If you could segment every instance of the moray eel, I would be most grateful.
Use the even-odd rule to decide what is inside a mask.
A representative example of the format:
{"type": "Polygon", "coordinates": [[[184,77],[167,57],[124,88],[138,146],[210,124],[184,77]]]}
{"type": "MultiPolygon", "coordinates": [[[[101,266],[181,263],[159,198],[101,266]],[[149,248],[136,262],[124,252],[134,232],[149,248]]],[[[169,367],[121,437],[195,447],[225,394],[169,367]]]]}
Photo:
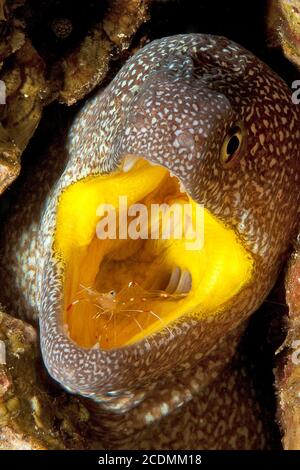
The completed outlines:
{"type": "Polygon", "coordinates": [[[199,34],[190,34],[155,40],[131,57],[110,84],[85,102],[68,130],[64,150],[55,150],[26,181],[2,236],[1,271],[2,301],[26,318],[38,318],[42,355],[49,374],[67,390],[92,400],[101,416],[102,435],[108,435],[108,426],[116,426],[105,446],[122,446],[126,440],[120,430],[130,435],[131,445],[150,447],[198,446],[216,448],[260,447],[262,443],[254,438],[258,431],[254,408],[240,384],[236,393],[234,386],[241,380],[238,369],[228,375],[225,368],[233,356],[248,318],[262,303],[275,281],[294,234],[299,217],[299,186],[300,110],[292,103],[290,89],[271,69],[245,49],[225,38],[199,34]],[[188,202],[195,208],[203,204],[204,243],[195,250],[187,249],[186,240],[124,240],[101,240],[96,235],[99,203],[110,204],[120,210],[118,197],[126,195],[130,203],[159,204],[171,201],[181,205],[188,202]],[[178,418],[178,409],[185,410],[185,431],[178,418]],[[252,413],[251,424],[247,429],[244,417],[252,413]],[[144,430],[152,426],[152,438],[145,437],[144,430]],[[227,437],[235,432],[237,437],[233,444],[227,437]],[[226,408],[230,419],[219,418],[226,408]],[[223,377],[221,387],[215,381],[217,376],[223,377]],[[225,396],[219,393],[226,386],[225,396]]]}

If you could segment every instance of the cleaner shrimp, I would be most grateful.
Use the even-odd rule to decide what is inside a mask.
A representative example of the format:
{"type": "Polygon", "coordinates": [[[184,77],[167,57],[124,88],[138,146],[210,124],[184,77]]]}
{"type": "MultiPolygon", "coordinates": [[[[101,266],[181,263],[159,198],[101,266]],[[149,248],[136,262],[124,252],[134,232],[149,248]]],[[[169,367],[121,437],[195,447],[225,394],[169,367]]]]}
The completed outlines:
{"type": "MultiPolygon", "coordinates": [[[[77,297],[67,308],[68,313],[77,305],[83,302],[91,303],[96,310],[93,316],[93,320],[102,320],[102,333],[99,335],[98,344],[103,347],[108,340],[105,336],[109,335],[113,332],[115,345],[117,342],[117,330],[116,325],[117,321],[127,319],[127,322],[134,322],[138,331],[143,331],[149,324],[151,318],[161,322],[162,327],[165,327],[169,334],[172,335],[171,330],[166,327],[166,323],[153,309],[149,307],[149,302],[177,300],[185,297],[186,294],[171,294],[165,291],[155,290],[150,291],[143,289],[137,282],[131,281],[118,292],[111,290],[107,292],[98,292],[95,288],[82,285],[77,297]],[[148,321],[142,325],[138,318],[139,315],[147,315],[148,321]]],[[[98,347],[97,342],[94,347],[98,347]]]]}

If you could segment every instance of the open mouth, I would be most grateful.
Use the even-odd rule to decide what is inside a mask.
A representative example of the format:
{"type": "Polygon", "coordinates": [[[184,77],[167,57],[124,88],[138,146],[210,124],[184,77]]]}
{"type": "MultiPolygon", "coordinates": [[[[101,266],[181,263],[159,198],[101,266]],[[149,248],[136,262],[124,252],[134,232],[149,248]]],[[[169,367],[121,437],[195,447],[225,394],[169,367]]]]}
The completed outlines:
{"type": "Polygon", "coordinates": [[[173,322],[189,314],[200,319],[214,314],[252,278],[253,260],[234,232],[218,220],[204,207],[200,220],[197,215],[200,206],[186,193],[179,180],[165,168],[153,165],[143,159],[128,156],[123,160],[122,167],[111,174],[89,177],[69,186],[61,195],[58,204],[54,249],[55,255],[64,263],[64,326],[71,339],[82,347],[108,349],[123,347],[137,342],[160,330],[168,330],[173,322]],[[124,196],[128,207],[143,208],[143,217],[138,217],[128,210],[124,217],[123,206],[124,196]],[[156,209],[162,205],[179,209],[177,220],[173,210],[165,211],[170,216],[164,219],[162,211],[156,209]],[[109,215],[99,212],[99,207],[114,208],[114,213],[109,215]],[[106,228],[107,238],[99,233],[99,228],[106,228]],[[184,209],[188,205],[190,209],[187,217],[184,209]],[[188,219],[189,231],[185,224],[188,219]],[[176,231],[179,224],[182,230],[176,231]]]}

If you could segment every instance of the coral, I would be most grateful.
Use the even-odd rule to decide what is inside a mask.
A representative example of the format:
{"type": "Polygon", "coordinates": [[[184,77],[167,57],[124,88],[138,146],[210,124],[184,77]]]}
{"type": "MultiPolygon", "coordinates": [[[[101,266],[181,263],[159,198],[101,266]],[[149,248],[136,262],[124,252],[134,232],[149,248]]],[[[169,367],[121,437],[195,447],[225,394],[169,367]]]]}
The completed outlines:
{"type": "Polygon", "coordinates": [[[72,105],[85,96],[105,79],[110,69],[112,61],[118,58],[129,48],[132,38],[140,26],[148,17],[147,11],[150,0],[116,0],[106,3],[89,1],[85,4],[80,3],[57,1],[14,0],[10,1],[0,0],[0,163],[0,194],[13,182],[20,172],[20,157],[39,123],[44,106],[56,99],[61,103],[72,105]]]}
{"type": "Polygon", "coordinates": [[[5,313],[1,309],[0,314],[0,450],[9,449],[48,449],[87,448],[88,446],[84,436],[89,418],[89,413],[79,399],[68,395],[49,383],[44,373],[39,354],[37,332],[32,326],[5,313]]]}
{"type": "Polygon", "coordinates": [[[269,5],[268,24],[270,45],[275,46],[280,46],[282,49],[286,57],[297,66],[300,67],[300,4],[299,0],[269,0],[269,5]]]}
{"type": "Polygon", "coordinates": [[[278,416],[282,427],[284,448],[290,450],[300,450],[300,239],[292,257],[288,271],[286,281],[286,295],[289,308],[289,314],[287,322],[287,336],[285,342],[282,347],[280,360],[276,370],[279,409],[278,410],[278,416]]]}

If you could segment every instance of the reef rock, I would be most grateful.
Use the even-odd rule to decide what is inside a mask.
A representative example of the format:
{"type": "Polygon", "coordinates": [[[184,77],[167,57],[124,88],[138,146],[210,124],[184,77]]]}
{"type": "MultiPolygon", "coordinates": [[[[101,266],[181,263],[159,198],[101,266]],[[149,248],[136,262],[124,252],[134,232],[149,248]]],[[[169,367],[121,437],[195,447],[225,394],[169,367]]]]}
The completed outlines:
{"type": "Polygon", "coordinates": [[[300,450],[300,237],[294,254],[291,260],[286,279],[286,295],[289,308],[289,313],[287,327],[287,336],[284,344],[282,348],[279,364],[276,370],[278,397],[279,408],[278,413],[279,420],[281,424],[283,433],[283,445],[286,450],[300,450]]]}

